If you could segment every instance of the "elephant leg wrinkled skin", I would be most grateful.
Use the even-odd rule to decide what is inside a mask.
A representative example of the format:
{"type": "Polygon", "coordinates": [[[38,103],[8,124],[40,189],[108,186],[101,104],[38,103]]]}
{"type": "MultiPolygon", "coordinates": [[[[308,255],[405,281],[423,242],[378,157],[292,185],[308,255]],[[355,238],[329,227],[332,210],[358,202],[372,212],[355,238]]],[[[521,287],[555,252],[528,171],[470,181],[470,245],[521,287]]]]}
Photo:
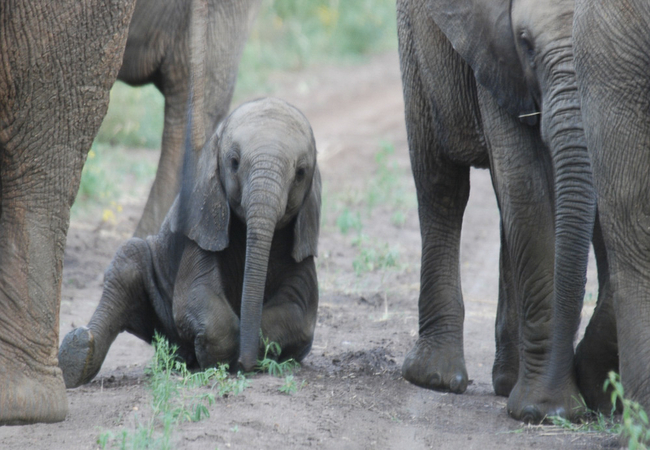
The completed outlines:
{"type": "MultiPolygon", "coordinates": [[[[197,25],[189,20],[191,0],[168,2],[156,0],[137,0],[129,30],[122,66],[117,78],[135,87],[153,82],[165,98],[165,115],[160,158],[156,175],[140,221],[134,235],[141,238],[157,233],[179,190],[183,155],[183,136],[185,125],[187,100],[190,84],[190,28],[197,25]]],[[[205,113],[206,132],[211,133],[228,112],[233,94],[240,57],[261,0],[207,0],[207,13],[204,18],[207,36],[205,63],[206,70],[205,113]]]]}
{"type": "MultiPolygon", "coordinates": [[[[618,343],[620,373],[626,396],[640,403],[647,411],[650,407],[650,281],[650,182],[649,171],[650,114],[647,109],[650,102],[650,57],[647,50],[650,46],[650,38],[647,25],[650,18],[650,6],[647,2],[635,0],[623,0],[615,2],[600,2],[588,0],[577,0],[574,24],[574,43],[576,58],[576,69],[583,111],[587,141],[592,160],[600,223],[608,262],[609,284],[617,326],[605,324],[601,326],[601,315],[594,317],[594,333],[606,333],[598,339],[613,342],[601,349],[606,359],[614,341],[618,343]],[[616,339],[607,335],[616,329],[616,339]]],[[[597,352],[587,335],[580,351],[597,352]]],[[[601,309],[611,308],[605,303],[601,309]]]]}
{"type": "MultiPolygon", "coordinates": [[[[469,193],[469,165],[464,159],[473,160],[475,151],[481,153],[481,141],[476,132],[476,124],[466,118],[473,117],[462,103],[442,112],[435,119],[443,122],[443,126],[434,126],[433,107],[443,109],[447,106],[445,94],[463,96],[472,82],[470,71],[445,43],[444,37],[438,30],[435,38],[438,51],[427,53],[423,61],[418,60],[413,35],[417,30],[405,27],[400,29],[399,42],[405,104],[405,112],[411,162],[417,193],[422,242],[421,285],[418,304],[419,318],[419,338],[405,358],[401,372],[405,379],[420,387],[461,393],[466,390],[468,382],[463,346],[463,331],[464,309],[460,280],[459,256],[462,220],[469,193]],[[439,65],[448,64],[452,60],[459,77],[440,77],[440,89],[433,90],[425,81],[426,74],[439,65]],[[437,137],[435,132],[460,127],[468,131],[467,136],[452,134],[437,137]],[[452,160],[457,156],[461,165],[452,160]]],[[[398,23],[410,20],[409,5],[398,1],[398,23]]],[[[477,157],[486,163],[487,156],[483,154],[477,157]]]]}
{"type": "Polygon", "coordinates": [[[576,348],[575,363],[577,382],[581,393],[585,401],[586,406],[592,410],[607,413],[612,410],[611,397],[612,386],[606,392],[604,385],[610,371],[618,371],[618,349],[615,313],[609,279],[610,275],[604,243],[599,221],[597,221],[594,233],[593,244],[598,270],[599,291],[597,304],[591,319],[587,327],[583,338],[576,348]]]}
{"type": "Polygon", "coordinates": [[[57,363],[60,300],[63,258],[71,206],[77,193],[84,161],[107,108],[110,89],[117,75],[134,1],[125,0],[35,1],[29,2],[3,1],[0,7],[0,52],[2,59],[0,74],[0,253],[0,425],[62,421],[68,409],[63,379],[57,363]]]}
{"type": "Polygon", "coordinates": [[[314,257],[308,257],[299,264],[282,271],[283,275],[282,283],[269,299],[264,304],[261,327],[263,336],[271,342],[277,342],[282,350],[280,357],[281,361],[292,358],[299,362],[310,352],[314,336],[317,316],[318,294],[318,285],[314,257]]]}
{"type": "Polygon", "coordinates": [[[164,330],[150,299],[158,297],[157,291],[151,284],[153,266],[151,252],[146,242],[134,237],[120,247],[106,272],[103,293],[99,304],[87,326],[77,328],[66,335],[61,344],[58,355],[59,363],[67,388],[74,388],[91,381],[98,373],[112,343],[120,332],[127,330],[146,341],[151,342],[155,329],[164,330]]]}
{"type": "MultiPolygon", "coordinates": [[[[508,314],[501,329],[497,320],[497,355],[495,369],[499,358],[499,350],[510,343],[507,339],[514,335],[518,340],[517,345],[519,357],[518,372],[508,398],[508,411],[511,416],[526,422],[540,422],[545,416],[556,415],[569,416],[576,405],[574,398],[578,398],[578,391],[574,378],[549,380],[546,375],[551,347],[552,304],[554,287],[554,226],[552,166],[544,146],[535,130],[509,115],[497,105],[492,96],[479,86],[479,99],[491,161],[491,171],[502,220],[502,236],[501,269],[506,265],[506,271],[501,273],[502,280],[501,290],[507,289],[506,299],[500,291],[498,317],[508,314]],[[502,300],[509,301],[509,311],[502,312],[502,300]]],[[[513,368],[511,353],[508,368],[513,368]]],[[[498,379],[492,378],[496,390],[498,379]]],[[[511,371],[504,372],[511,377],[511,371]]]]}
{"type": "Polygon", "coordinates": [[[512,265],[502,223],[501,228],[501,240],[499,271],[499,293],[495,327],[495,336],[496,350],[492,373],[493,387],[496,394],[502,396],[509,396],[518,379],[519,369],[519,317],[518,304],[514,288],[514,278],[512,272],[512,265]]]}
{"type": "Polygon", "coordinates": [[[227,298],[227,294],[224,290],[227,275],[222,274],[217,266],[215,256],[203,250],[190,240],[183,253],[175,283],[173,299],[173,319],[181,340],[193,343],[198,366],[202,368],[214,367],[216,364],[226,362],[234,369],[239,353],[239,315],[227,298]]]}
{"type": "Polygon", "coordinates": [[[549,415],[558,414],[572,419],[577,415],[573,398],[579,394],[573,370],[573,340],[577,331],[584,292],[589,246],[594,225],[595,201],[573,64],[571,33],[573,4],[571,0],[542,3],[526,0],[491,2],[480,0],[401,0],[397,1],[399,49],[410,155],[418,198],[422,243],[422,260],[419,308],[419,340],[403,362],[404,378],[423,387],[463,392],[467,384],[462,345],[463,304],[458,270],[460,229],[469,190],[469,166],[490,168],[501,216],[502,239],[500,291],[496,329],[497,351],[493,372],[495,392],[509,396],[508,411],[512,417],[529,422],[539,422],[549,415]]]}

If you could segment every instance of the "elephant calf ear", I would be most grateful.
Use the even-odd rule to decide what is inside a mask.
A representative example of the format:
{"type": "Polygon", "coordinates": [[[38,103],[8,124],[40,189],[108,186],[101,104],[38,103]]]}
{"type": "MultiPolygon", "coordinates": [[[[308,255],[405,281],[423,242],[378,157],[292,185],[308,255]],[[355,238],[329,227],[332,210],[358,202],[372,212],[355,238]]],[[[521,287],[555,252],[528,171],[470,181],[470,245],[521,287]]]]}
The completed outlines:
{"type": "Polygon", "coordinates": [[[430,0],[427,4],[427,11],[458,53],[473,69],[477,81],[490,91],[500,105],[512,114],[518,116],[535,112],[535,103],[526,83],[523,70],[515,44],[510,15],[510,0],[430,0]]]}
{"type": "Polygon", "coordinates": [[[321,197],[321,179],[318,167],[315,167],[310,191],[296,218],[294,229],[294,239],[292,252],[292,256],[296,262],[300,262],[308,256],[317,256],[317,251],[320,221],[321,197]]]}
{"type": "Polygon", "coordinates": [[[221,251],[229,245],[229,233],[230,209],[218,173],[218,144],[215,136],[203,148],[196,164],[189,156],[194,153],[186,151],[186,158],[185,165],[190,166],[190,170],[184,170],[181,191],[176,202],[176,207],[169,213],[174,215],[170,218],[171,231],[182,233],[195,242],[203,249],[209,251],[221,251]]]}

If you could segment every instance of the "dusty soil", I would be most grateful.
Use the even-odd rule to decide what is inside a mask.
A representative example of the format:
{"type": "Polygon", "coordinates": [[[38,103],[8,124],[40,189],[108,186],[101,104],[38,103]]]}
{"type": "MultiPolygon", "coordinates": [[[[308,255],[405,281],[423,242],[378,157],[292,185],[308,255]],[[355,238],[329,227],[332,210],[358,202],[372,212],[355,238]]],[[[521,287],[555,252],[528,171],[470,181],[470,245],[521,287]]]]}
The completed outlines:
{"type": "MultiPolygon", "coordinates": [[[[313,349],[295,377],[305,385],[290,397],[277,391],[284,380],[257,374],[242,394],[220,399],[211,407],[209,420],[181,424],[174,434],[172,448],[193,449],[263,449],[311,447],[336,449],[503,448],[617,448],[615,436],[570,433],[556,427],[527,427],[507,417],[505,398],[493,394],[491,381],[498,274],[498,214],[488,171],[472,172],[472,192],[463,228],[462,275],[466,309],[465,346],[470,385],[462,396],[419,389],[403,380],[399,372],[405,354],[416,340],[420,255],[420,240],[413,184],[409,170],[397,54],[386,54],[359,66],[329,67],[279,76],[280,95],[302,109],[310,120],[316,135],[325,190],[324,219],[318,263],[321,292],[318,324],[313,349]],[[381,168],[375,157],[384,141],[393,144],[395,150],[384,165],[392,175],[391,200],[370,208],[366,201],[381,168]],[[374,248],[379,252],[387,247],[399,254],[395,266],[353,270],[353,263],[365,249],[374,248]],[[359,214],[365,239],[357,243],[358,231],[342,232],[336,221],[345,208],[359,214]]],[[[153,354],[150,346],[125,333],[117,338],[99,374],[91,384],[68,391],[70,412],[66,421],[58,424],[0,428],[0,449],[96,449],[100,432],[128,430],[149,413],[151,398],[144,369],[153,354]]],[[[75,326],[87,323],[101,295],[103,273],[117,247],[132,234],[144,203],[148,186],[133,185],[124,190],[116,221],[103,221],[98,213],[72,221],[66,250],[60,324],[61,338],[75,326]]],[[[157,160],[156,151],[136,150],[124,154],[128,158],[157,160]]],[[[594,269],[590,271],[588,292],[593,292],[594,269]]],[[[583,326],[594,306],[587,301],[583,326]]]]}

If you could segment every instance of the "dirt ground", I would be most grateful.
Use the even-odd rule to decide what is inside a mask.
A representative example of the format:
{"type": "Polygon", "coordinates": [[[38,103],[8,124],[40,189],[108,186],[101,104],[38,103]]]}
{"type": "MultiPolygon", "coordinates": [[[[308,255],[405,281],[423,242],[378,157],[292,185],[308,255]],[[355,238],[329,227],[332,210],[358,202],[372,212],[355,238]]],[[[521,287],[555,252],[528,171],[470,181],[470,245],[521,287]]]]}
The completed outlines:
{"type": "MultiPolygon", "coordinates": [[[[498,275],[498,214],[488,171],[472,172],[472,191],[463,229],[462,256],[462,279],[466,310],[465,349],[470,382],[467,392],[459,396],[420,389],[402,380],[400,369],[404,356],[416,340],[420,258],[420,238],[403,119],[403,105],[397,55],[391,52],[358,66],[328,67],[278,76],[279,95],[298,106],[310,120],[318,142],[320,167],[325,185],[324,224],[320,237],[318,266],[321,291],[318,323],[313,348],[295,377],[305,385],[291,396],[277,391],[284,380],[257,374],[242,394],[220,399],[210,409],[210,419],[180,424],[173,437],[173,449],[266,449],[311,447],[333,449],[390,449],[617,448],[619,442],[612,435],[570,433],[553,426],[529,427],[507,417],[506,398],[494,396],[491,382],[498,275]],[[395,150],[384,166],[400,178],[391,189],[400,192],[398,199],[366,209],[364,204],[381,167],[375,158],[383,143],[391,143],[395,150]],[[395,267],[366,268],[355,273],[353,265],[364,247],[381,249],[387,246],[399,255],[395,267]],[[355,242],[356,231],[342,232],[336,221],[345,207],[359,212],[365,241],[355,242]]],[[[69,415],[64,423],[0,428],[0,449],[98,449],[97,438],[101,432],[131,429],[152,408],[144,370],[153,353],[150,346],[124,333],[114,343],[98,376],[88,385],[68,391],[69,415]]],[[[86,215],[71,222],[65,259],[60,322],[61,340],[68,331],[87,322],[100,298],[103,274],[117,247],[133,233],[149,187],[145,185],[126,188],[115,222],[101,220],[101,214],[86,215]]],[[[124,154],[127,158],[157,160],[156,151],[134,150],[124,154]]],[[[595,272],[590,267],[588,292],[595,296],[595,272]]],[[[583,328],[594,305],[587,300],[583,320],[583,328]]]]}

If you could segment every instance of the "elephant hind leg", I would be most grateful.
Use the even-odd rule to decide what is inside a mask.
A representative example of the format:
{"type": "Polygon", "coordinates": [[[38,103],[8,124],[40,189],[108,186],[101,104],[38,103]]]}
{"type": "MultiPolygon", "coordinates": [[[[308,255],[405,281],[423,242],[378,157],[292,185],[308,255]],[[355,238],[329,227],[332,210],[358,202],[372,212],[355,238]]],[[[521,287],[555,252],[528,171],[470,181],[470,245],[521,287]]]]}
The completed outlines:
{"type": "Polygon", "coordinates": [[[151,280],[152,265],[150,248],[143,240],[135,238],[126,242],[117,252],[105,275],[104,290],[100,301],[87,327],[80,327],[73,330],[66,335],[59,349],[59,366],[62,370],[66,388],[74,388],[91,381],[98,373],[112,343],[120,332],[127,330],[150,343],[156,326],[160,322],[152,305],[152,289],[147,280],[151,280]]]}
{"type": "Polygon", "coordinates": [[[575,359],[576,376],[579,389],[585,400],[586,404],[590,409],[608,413],[612,410],[611,397],[611,387],[605,392],[604,383],[610,371],[618,371],[619,364],[617,334],[613,297],[610,282],[610,275],[605,246],[599,220],[597,219],[594,231],[593,242],[598,269],[599,291],[597,306],[586,330],[583,339],[576,348],[575,359]]]}

